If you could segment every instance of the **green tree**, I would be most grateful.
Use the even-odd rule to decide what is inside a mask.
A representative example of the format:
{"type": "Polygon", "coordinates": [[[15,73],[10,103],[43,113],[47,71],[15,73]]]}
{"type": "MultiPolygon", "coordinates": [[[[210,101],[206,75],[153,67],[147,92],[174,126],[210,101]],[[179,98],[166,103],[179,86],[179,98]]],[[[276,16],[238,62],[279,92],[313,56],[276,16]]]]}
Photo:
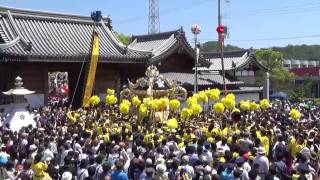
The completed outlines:
{"type": "MultiPolygon", "coordinates": [[[[285,91],[290,90],[293,83],[294,74],[289,71],[282,66],[283,62],[283,57],[282,53],[275,51],[271,49],[261,49],[256,51],[256,56],[257,60],[267,67],[270,75],[270,86],[271,90],[276,91],[285,91]]],[[[261,77],[258,79],[262,79],[261,77]]]]}
{"type": "Polygon", "coordinates": [[[270,79],[272,84],[271,84],[274,89],[274,90],[279,91],[286,91],[289,89],[291,89],[294,81],[294,74],[288,70],[284,68],[277,68],[279,67],[275,68],[271,71],[270,72],[270,79]]]}
{"type": "MultiPolygon", "coordinates": [[[[294,45],[288,44],[287,46],[283,47],[272,47],[271,49],[275,51],[280,52],[283,54],[283,58],[288,59],[310,60],[314,60],[319,61],[320,59],[320,45],[304,45],[306,44],[298,45],[294,45]]],[[[201,49],[204,52],[218,52],[219,50],[219,46],[217,41],[208,41],[204,43],[203,42],[201,49]]],[[[243,48],[234,45],[228,44],[229,45],[225,45],[224,50],[227,51],[234,51],[243,50],[243,48]]]]}
{"type": "MultiPolygon", "coordinates": [[[[203,43],[201,47],[201,51],[206,52],[219,52],[219,45],[217,41],[210,41],[203,43]]],[[[243,49],[237,46],[231,45],[229,44],[224,46],[224,51],[234,51],[243,50],[243,49]]]]}
{"type": "Polygon", "coordinates": [[[281,52],[275,51],[271,49],[259,49],[261,50],[257,50],[255,54],[256,54],[257,59],[265,66],[267,67],[270,72],[271,72],[275,69],[281,69],[282,67],[283,60],[283,56],[281,52]]]}
{"type": "Polygon", "coordinates": [[[296,85],[297,87],[300,86],[299,88],[303,90],[303,96],[300,97],[305,97],[312,98],[313,96],[312,92],[313,93],[314,86],[316,85],[314,80],[311,77],[307,76],[303,76],[302,81],[304,83],[296,85]]]}
{"type": "Polygon", "coordinates": [[[124,33],[116,33],[117,37],[121,43],[122,43],[127,46],[132,42],[131,37],[123,34],[124,33]]]}

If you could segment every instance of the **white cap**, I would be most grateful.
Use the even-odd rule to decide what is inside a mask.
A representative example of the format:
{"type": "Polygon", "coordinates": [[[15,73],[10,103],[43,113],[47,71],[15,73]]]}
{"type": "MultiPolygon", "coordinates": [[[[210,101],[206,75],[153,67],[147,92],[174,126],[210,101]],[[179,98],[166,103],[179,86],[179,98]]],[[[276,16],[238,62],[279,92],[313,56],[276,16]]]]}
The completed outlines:
{"type": "Polygon", "coordinates": [[[37,148],[37,146],[33,144],[31,146],[30,144],[29,150],[32,151],[36,150],[37,148]]]}
{"type": "Polygon", "coordinates": [[[159,173],[164,173],[167,169],[165,165],[163,164],[158,164],[156,167],[156,171],[161,172],[159,173]]]}
{"type": "Polygon", "coordinates": [[[71,180],[73,176],[72,175],[70,172],[64,172],[62,175],[61,180],[71,180]]]}

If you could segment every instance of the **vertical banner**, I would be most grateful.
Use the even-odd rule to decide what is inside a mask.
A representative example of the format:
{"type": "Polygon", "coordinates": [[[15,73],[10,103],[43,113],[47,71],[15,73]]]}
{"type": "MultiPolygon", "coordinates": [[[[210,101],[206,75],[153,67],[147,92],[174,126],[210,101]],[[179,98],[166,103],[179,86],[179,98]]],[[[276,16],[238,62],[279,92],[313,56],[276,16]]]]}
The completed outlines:
{"type": "Polygon", "coordinates": [[[51,105],[56,105],[68,103],[69,99],[69,89],[68,72],[49,72],[48,75],[48,104],[51,105]]]}
{"type": "Polygon", "coordinates": [[[99,39],[98,34],[97,32],[93,32],[93,36],[91,57],[90,61],[88,65],[88,72],[87,77],[85,83],[85,87],[83,97],[82,107],[88,107],[90,104],[90,99],[92,95],[95,78],[96,71],[99,55],[99,39]]]}

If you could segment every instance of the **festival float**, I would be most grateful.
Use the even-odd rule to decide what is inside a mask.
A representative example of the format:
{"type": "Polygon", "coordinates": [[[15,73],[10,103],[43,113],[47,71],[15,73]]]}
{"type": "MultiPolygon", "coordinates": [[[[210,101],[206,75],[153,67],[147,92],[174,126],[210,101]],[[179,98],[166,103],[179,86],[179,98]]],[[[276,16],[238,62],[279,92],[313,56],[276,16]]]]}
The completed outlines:
{"type": "Polygon", "coordinates": [[[142,99],[147,97],[158,98],[167,97],[170,99],[178,99],[181,101],[185,101],[187,97],[187,91],[184,87],[179,86],[174,82],[166,78],[159,74],[159,72],[156,66],[152,65],[147,68],[147,69],[145,73],[146,77],[142,77],[138,79],[137,79],[135,83],[129,81],[129,87],[121,91],[120,95],[122,100],[123,99],[132,99],[132,97],[137,96],[142,99]]]}
{"type": "MultiPolygon", "coordinates": [[[[179,86],[174,82],[162,76],[159,72],[156,66],[152,65],[147,68],[145,73],[145,77],[140,77],[142,78],[137,79],[135,83],[129,81],[129,87],[125,89],[120,92],[120,96],[121,100],[132,99],[136,98],[143,99],[152,99],[156,100],[159,99],[159,104],[163,104],[161,108],[152,108],[154,109],[151,113],[151,117],[152,121],[157,121],[166,122],[169,116],[169,107],[168,103],[169,99],[176,99],[183,102],[187,99],[187,91],[184,87],[179,86]]],[[[140,107],[140,111],[144,108],[140,107]]],[[[154,105],[158,103],[153,102],[154,105]]],[[[121,109],[121,103],[120,106],[121,109]]]]}
{"type": "Polygon", "coordinates": [[[27,104],[27,102],[24,96],[25,95],[34,94],[35,92],[36,91],[31,91],[23,87],[23,85],[22,78],[18,76],[19,77],[16,77],[14,85],[16,87],[7,91],[2,93],[9,96],[13,96],[13,102],[10,109],[9,116],[5,119],[5,124],[9,124],[9,128],[13,131],[18,131],[23,127],[27,127],[31,125],[32,127],[36,127],[36,123],[26,108],[27,104]]]}

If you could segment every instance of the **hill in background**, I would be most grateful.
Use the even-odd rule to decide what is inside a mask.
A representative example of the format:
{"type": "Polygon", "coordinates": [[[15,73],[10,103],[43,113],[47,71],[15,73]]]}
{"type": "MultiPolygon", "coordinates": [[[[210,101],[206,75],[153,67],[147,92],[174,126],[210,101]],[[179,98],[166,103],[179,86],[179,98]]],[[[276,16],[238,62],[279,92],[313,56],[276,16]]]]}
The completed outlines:
{"type": "Polygon", "coordinates": [[[289,45],[285,47],[273,47],[274,50],[279,51],[283,53],[285,59],[289,59],[308,60],[320,60],[320,45],[289,45]]]}
{"type": "MultiPolygon", "coordinates": [[[[219,45],[217,41],[210,41],[203,43],[201,46],[201,50],[205,52],[219,52],[219,45]]],[[[244,49],[237,46],[231,45],[229,45],[229,44],[224,47],[224,51],[233,51],[242,50],[244,49]]]]}
{"type": "MultiPolygon", "coordinates": [[[[272,47],[272,49],[280,52],[283,53],[284,59],[288,59],[307,60],[320,60],[320,45],[289,45],[285,47],[272,47]]],[[[219,46],[217,41],[209,41],[207,42],[202,44],[201,49],[202,51],[207,52],[219,52],[219,46]]],[[[243,48],[229,44],[225,46],[224,50],[227,51],[234,51],[241,50],[245,49],[243,48]]]]}

